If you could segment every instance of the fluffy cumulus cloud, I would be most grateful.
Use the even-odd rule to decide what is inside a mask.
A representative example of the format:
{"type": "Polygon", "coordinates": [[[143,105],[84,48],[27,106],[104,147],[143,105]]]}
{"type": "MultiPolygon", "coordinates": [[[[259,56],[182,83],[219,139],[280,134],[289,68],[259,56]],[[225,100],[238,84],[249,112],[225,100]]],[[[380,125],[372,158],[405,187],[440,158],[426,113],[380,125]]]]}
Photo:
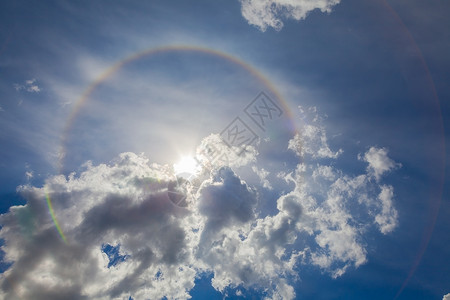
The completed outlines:
{"type": "Polygon", "coordinates": [[[87,166],[86,170],[78,176],[57,176],[50,178],[42,188],[27,186],[20,187],[20,192],[27,201],[27,206],[12,207],[9,213],[1,217],[2,228],[1,235],[7,246],[3,248],[7,260],[13,262],[12,268],[3,274],[1,280],[2,298],[25,299],[114,299],[130,293],[139,298],[143,297],[160,298],[166,295],[177,298],[186,298],[188,289],[192,288],[195,272],[191,266],[192,256],[187,245],[189,241],[183,223],[186,212],[173,205],[168,196],[167,186],[170,181],[163,167],[149,165],[146,158],[130,153],[121,155],[112,165],[87,166]],[[101,251],[104,245],[118,246],[129,258],[113,267],[108,267],[109,261],[107,254],[101,251]],[[61,236],[56,229],[47,204],[49,198],[61,230],[61,236]]]}
{"type": "Polygon", "coordinates": [[[450,300],[450,293],[447,294],[443,296],[443,300],[450,300]]]}
{"type": "Polygon", "coordinates": [[[240,0],[241,4],[241,11],[243,16],[248,22],[248,23],[257,27],[262,31],[266,31],[267,27],[271,27],[279,31],[283,26],[282,18],[287,19],[301,20],[306,18],[307,15],[312,11],[318,9],[322,12],[331,12],[333,6],[334,6],[340,2],[340,0],[240,0]]]}
{"type": "Polygon", "coordinates": [[[371,147],[368,152],[365,153],[364,156],[360,156],[360,159],[364,160],[369,164],[368,169],[371,174],[378,180],[383,174],[392,170],[402,165],[396,163],[387,156],[388,152],[386,148],[381,148],[371,147]]]}
{"type": "Polygon", "coordinates": [[[327,142],[325,129],[317,117],[303,128],[287,145],[298,157],[299,164],[290,171],[275,173],[256,165],[261,159],[253,146],[237,159],[234,149],[226,148],[216,134],[206,137],[198,148],[197,159],[201,166],[197,176],[188,182],[175,176],[172,167],[152,163],[143,155],[124,153],[111,163],[97,165],[85,164],[81,173],[49,177],[43,187],[21,186],[18,190],[27,201],[26,205],[13,207],[0,218],[4,254],[3,263],[12,265],[0,275],[0,294],[3,299],[119,299],[170,298],[187,299],[197,277],[205,272],[213,274],[212,285],[216,290],[226,293],[232,287],[241,295],[245,289],[258,289],[272,299],[292,299],[296,297],[293,287],[300,277],[303,264],[313,265],[335,278],[367,262],[365,233],[371,225],[384,235],[395,229],[397,222],[393,187],[383,182],[382,175],[396,165],[382,148],[372,148],[355,159],[355,163],[363,165],[359,174],[347,174],[329,162],[337,160],[342,150],[332,151],[327,142]],[[273,212],[263,214],[261,209],[265,192],[280,192],[273,212]],[[240,176],[238,170],[245,167],[258,178],[254,184],[240,176]],[[230,160],[218,159],[224,155],[230,160]],[[284,181],[284,189],[278,188],[284,181]]]}

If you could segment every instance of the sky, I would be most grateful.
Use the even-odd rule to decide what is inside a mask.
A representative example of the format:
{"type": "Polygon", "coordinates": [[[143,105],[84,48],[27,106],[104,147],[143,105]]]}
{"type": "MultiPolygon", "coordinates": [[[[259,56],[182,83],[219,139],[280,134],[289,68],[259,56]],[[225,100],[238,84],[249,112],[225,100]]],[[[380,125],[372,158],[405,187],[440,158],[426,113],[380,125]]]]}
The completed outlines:
{"type": "Polygon", "coordinates": [[[447,154],[450,125],[450,2],[443,0],[357,0],[75,1],[5,1],[0,2],[0,299],[408,299],[450,299],[450,195],[447,154]]]}

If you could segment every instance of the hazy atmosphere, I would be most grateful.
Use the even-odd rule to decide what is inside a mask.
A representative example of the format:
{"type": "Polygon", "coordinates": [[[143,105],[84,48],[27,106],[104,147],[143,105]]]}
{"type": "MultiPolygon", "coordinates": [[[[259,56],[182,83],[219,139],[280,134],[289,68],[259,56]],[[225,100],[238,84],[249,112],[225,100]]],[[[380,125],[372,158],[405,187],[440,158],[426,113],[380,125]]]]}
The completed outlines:
{"type": "Polygon", "coordinates": [[[450,194],[447,155],[450,120],[450,1],[351,0],[83,1],[4,1],[0,2],[0,299],[425,299],[450,300],[450,194]]]}

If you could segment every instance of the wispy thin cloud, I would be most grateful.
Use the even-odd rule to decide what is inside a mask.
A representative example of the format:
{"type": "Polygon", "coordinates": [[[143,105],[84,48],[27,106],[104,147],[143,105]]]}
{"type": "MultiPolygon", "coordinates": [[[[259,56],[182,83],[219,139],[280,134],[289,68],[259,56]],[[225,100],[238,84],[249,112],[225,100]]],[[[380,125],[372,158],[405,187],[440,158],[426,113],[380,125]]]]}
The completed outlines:
{"type": "Polygon", "coordinates": [[[38,93],[42,90],[41,89],[37,84],[37,80],[35,79],[29,79],[31,80],[26,80],[24,83],[20,84],[14,84],[14,89],[15,87],[16,91],[24,91],[32,93],[38,93]]]}

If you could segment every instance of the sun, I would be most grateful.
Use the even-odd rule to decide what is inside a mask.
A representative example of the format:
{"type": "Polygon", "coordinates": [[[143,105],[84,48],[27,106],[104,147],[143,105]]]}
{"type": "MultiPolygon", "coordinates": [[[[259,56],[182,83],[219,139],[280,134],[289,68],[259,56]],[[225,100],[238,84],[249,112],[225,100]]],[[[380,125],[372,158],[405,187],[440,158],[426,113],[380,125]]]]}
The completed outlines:
{"type": "Polygon", "coordinates": [[[179,162],[173,165],[174,171],[176,175],[183,175],[187,174],[188,176],[192,176],[196,174],[199,166],[197,161],[191,156],[185,156],[181,158],[179,162]]]}

